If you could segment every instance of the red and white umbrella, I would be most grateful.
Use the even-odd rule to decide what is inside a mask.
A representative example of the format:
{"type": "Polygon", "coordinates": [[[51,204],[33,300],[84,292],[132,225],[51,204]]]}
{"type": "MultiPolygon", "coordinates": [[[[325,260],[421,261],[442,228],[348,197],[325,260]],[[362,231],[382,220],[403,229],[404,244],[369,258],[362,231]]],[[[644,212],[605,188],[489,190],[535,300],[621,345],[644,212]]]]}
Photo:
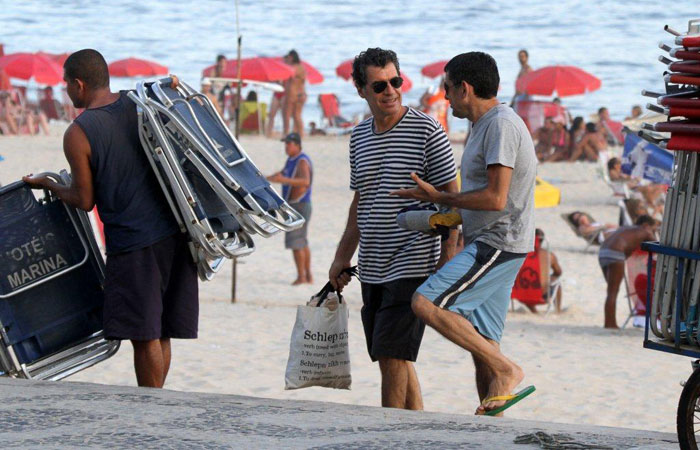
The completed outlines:
{"type": "Polygon", "coordinates": [[[63,68],[53,60],[47,56],[39,53],[29,53],[21,52],[0,56],[0,70],[4,70],[7,75],[12,78],[17,78],[25,80],[29,80],[33,78],[37,83],[53,86],[59,84],[63,81],[63,68]]]}
{"type": "MultiPolygon", "coordinates": [[[[241,60],[241,73],[240,75],[242,79],[255,81],[270,82],[286,80],[294,75],[294,68],[272,57],[254,57],[250,58],[245,58],[241,60]]],[[[224,78],[238,78],[238,69],[236,60],[227,60],[227,65],[223,72],[220,76],[224,78]]],[[[214,65],[204,68],[203,77],[213,76],[214,65]]]]}
{"type": "Polygon", "coordinates": [[[573,66],[547,66],[529,73],[519,78],[516,83],[517,90],[531,95],[540,95],[551,96],[556,92],[559,97],[578,95],[597,90],[601,87],[601,81],[596,77],[580,68],[573,66]]]}
{"type": "MultiPolygon", "coordinates": [[[[352,71],[353,59],[350,59],[343,62],[336,67],[336,74],[342,78],[349,81],[352,77],[352,71]]],[[[402,71],[400,71],[400,75],[404,81],[401,87],[401,91],[405,93],[411,90],[412,86],[412,82],[408,76],[402,71]]]]}
{"type": "Polygon", "coordinates": [[[135,77],[144,76],[146,77],[164,75],[168,75],[168,68],[155,62],[147,60],[132,57],[111,62],[108,67],[110,75],[116,77],[135,77]]]}
{"type": "Polygon", "coordinates": [[[46,56],[55,62],[62,67],[66,60],[71,54],[70,52],[60,53],[52,53],[40,51],[40,52],[36,53],[38,54],[46,56]]]}

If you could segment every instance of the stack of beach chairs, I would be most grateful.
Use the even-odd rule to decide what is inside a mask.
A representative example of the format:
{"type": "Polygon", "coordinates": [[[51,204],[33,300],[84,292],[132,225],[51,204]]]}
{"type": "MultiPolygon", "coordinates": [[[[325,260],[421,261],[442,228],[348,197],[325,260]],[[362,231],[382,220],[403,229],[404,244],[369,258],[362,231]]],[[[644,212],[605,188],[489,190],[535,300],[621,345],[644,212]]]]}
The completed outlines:
{"type": "Polygon", "coordinates": [[[698,156],[700,149],[700,20],[689,21],[688,33],[682,34],[665,26],[666,31],[675,36],[673,47],[663,43],[658,46],[668,54],[658,58],[668,68],[663,77],[666,93],[643,91],[643,95],[655,98],[655,104],[647,103],[647,109],[667,115],[667,121],[652,124],[644,123],[639,136],[663,148],[674,151],[674,166],[672,184],[668,190],[659,241],[661,246],[677,250],[675,255],[658,253],[649,321],[650,330],[659,338],[669,341],[677,341],[679,336],[682,344],[698,346],[698,298],[700,294],[700,266],[697,259],[688,256],[690,252],[700,252],[700,207],[698,200],[700,185],[700,163],[698,156]],[[681,320],[675,320],[677,313],[681,320]]]}
{"type": "Polygon", "coordinates": [[[139,82],[134,90],[127,94],[137,106],[140,139],[152,168],[182,232],[189,235],[190,249],[201,280],[211,280],[220,269],[225,258],[235,258],[247,255],[254,251],[253,235],[268,237],[282,231],[291,231],[304,225],[304,218],[287,203],[272,187],[244,150],[207,97],[193,89],[183,81],[176,82],[171,77],[153,82],[139,82]]]}

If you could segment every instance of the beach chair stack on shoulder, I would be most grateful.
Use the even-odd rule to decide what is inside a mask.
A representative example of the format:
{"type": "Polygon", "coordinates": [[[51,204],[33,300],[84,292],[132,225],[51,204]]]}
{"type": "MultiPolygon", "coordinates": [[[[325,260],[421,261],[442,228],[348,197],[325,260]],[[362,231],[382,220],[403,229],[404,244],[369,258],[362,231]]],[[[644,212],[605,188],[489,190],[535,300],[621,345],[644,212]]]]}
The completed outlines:
{"type": "Polygon", "coordinates": [[[302,226],[305,220],[278,195],[242,148],[208,98],[181,81],[174,89],[171,77],[151,83],[139,82],[135,90],[127,94],[137,105],[140,139],[169,204],[183,232],[187,232],[191,239],[190,249],[198,267],[201,280],[210,280],[220,268],[224,258],[234,258],[252,253],[255,248],[252,235],[268,237],[280,231],[291,231],[302,226]]]}
{"type": "Polygon", "coordinates": [[[659,244],[676,254],[659,253],[654,278],[654,290],[651,303],[650,328],[657,337],[672,341],[676,340],[676,331],[682,334],[684,344],[698,345],[698,297],[700,293],[700,265],[697,260],[690,257],[682,256],[700,251],[700,206],[698,200],[700,185],[700,167],[698,157],[700,149],[700,19],[689,22],[688,34],[681,34],[667,27],[666,31],[675,35],[675,47],[659,44],[675,61],[663,56],[659,58],[668,68],[669,72],[664,72],[665,93],[642,91],[643,95],[655,98],[657,104],[648,104],[646,108],[667,115],[667,121],[652,124],[644,123],[639,135],[663,148],[674,150],[674,167],[671,185],[668,190],[659,244]],[[677,312],[681,320],[674,320],[677,312]],[[676,294],[680,294],[680,302],[676,294]]]}

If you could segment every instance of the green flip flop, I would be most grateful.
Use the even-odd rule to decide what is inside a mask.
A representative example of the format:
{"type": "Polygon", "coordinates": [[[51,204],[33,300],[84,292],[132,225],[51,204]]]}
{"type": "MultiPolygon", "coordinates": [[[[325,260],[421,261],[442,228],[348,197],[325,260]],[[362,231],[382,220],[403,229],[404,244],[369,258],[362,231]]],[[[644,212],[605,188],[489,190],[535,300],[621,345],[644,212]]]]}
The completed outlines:
{"type": "Polygon", "coordinates": [[[531,394],[536,390],[534,384],[523,389],[517,393],[509,395],[495,396],[487,398],[482,401],[482,405],[494,401],[507,401],[504,405],[489,411],[485,412],[485,415],[493,416],[502,412],[514,405],[524,398],[531,394]]]}

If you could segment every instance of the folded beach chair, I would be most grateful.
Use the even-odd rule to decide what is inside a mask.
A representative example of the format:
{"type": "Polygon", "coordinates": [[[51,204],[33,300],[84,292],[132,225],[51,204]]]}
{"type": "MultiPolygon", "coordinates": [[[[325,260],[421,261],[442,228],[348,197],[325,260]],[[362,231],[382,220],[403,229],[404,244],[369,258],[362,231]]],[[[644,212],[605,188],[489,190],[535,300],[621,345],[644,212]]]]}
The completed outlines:
{"type": "Polygon", "coordinates": [[[280,231],[291,231],[303,225],[304,219],[278,195],[241,147],[207,97],[195,91],[182,81],[176,90],[171,87],[172,79],[168,78],[152,83],[139,82],[135,91],[127,94],[138,105],[139,127],[141,142],[182,231],[189,234],[192,241],[191,250],[198,265],[200,278],[211,279],[221,265],[222,259],[243,256],[255,250],[251,234],[268,237],[280,231]]]}
{"type": "MultiPolygon", "coordinates": [[[[579,230],[577,224],[574,223],[572,217],[573,213],[566,213],[561,215],[562,219],[566,222],[575,234],[586,241],[587,245],[583,251],[586,251],[592,246],[601,244],[603,240],[604,234],[606,227],[602,225],[598,228],[594,230],[591,234],[587,235],[583,235],[579,230]]],[[[588,217],[590,222],[594,224],[595,220],[589,214],[583,213],[588,217]]]]}
{"type": "MultiPolygon", "coordinates": [[[[0,375],[19,378],[59,380],[112,356],[119,349],[119,341],[108,341],[104,339],[102,322],[104,273],[104,261],[95,241],[86,212],[67,206],[47,190],[39,200],[28,185],[19,181],[0,188],[0,295],[0,375]]],[[[69,184],[70,180],[65,172],[61,177],[55,174],[46,174],[59,184],[69,184]]]]}
{"type": "MultiPolygon", "coordinates": [[[[528,253],[516,277],[511,294],[511,308],[514,309],[514,299],[524,304],[534,306],[547,304],[547,308],[545,314],[549,313],[561,287],[561,279],[552,282],[550,276],[550,270],[547,271],[547,276],[549,288],[549,292],[544,292],[541,282],[541,263],[538,250],[542,248],[547,250],[547,258],[550,258],[549,245],[546,240],[541,240],[536,238],[535,251],[528,253]]],[[[552,265],[547,260],[547,268],[552,265]]]]}

